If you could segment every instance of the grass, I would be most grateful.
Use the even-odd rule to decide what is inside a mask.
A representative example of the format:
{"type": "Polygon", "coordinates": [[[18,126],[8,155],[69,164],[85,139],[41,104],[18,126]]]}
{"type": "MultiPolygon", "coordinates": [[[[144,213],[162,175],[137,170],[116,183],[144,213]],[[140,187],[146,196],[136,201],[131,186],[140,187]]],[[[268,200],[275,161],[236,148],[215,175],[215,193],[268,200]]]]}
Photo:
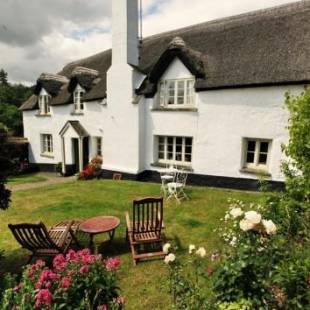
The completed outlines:
{"type": "MultiPolygon", "coordinates": [[[[169,309],[170,297],[165,286],[166,268],[161,260],[142,262],[133,268],[130,252],[124,238],[125,230],[124,212],[131,209],[131,202],[135,197],[158,196],[159,192],[159,184],[124,181],[119,182],[103,180],[97,181],[75,182],[50,186],[33,190],[18,191],[13,193],[11,207],[6,211],[0,213],[0,248],[5,249],[6,256],[2,270],[18,272],[26,261],[28,253],[20,248],[7,228],[7,223],[34,222],[41,220],[49,226],[63,219],[81,219],[101,215],[113,215],[121,218],[121,225],[117,230],[112,245],[108,244],[106,236],[100,235],[95,238],[98,244],[101,243],[99,250],[105,256],[119,256],[123,262],[119,274],[119,281],[121,290],[126,299],[127,309],[169,309]]],[[[220,221],[228,207],[227,199],[231,197],[248,201],[257,201],[261,198],[261,194],[200,187],[189,187],[187,191],[191,199],[179,205],[172,201],[165,204],[164,214],[166,229],[166,235],[169,241],[179,242],[180,250],[184,252],[189,244],[193,244],[206,247],[209,254],[221,247],[221,242],[213,231],[220,225],[220,221]]]]}
{"type": "Polygon", "coordinates": [[[8,181],[8,185],[17,185],[29,183],[33,183],[42,182],[47,180],[47,178],[41,174],[34,173],[34,174],[21,175],[9,177],[8,181]]]}

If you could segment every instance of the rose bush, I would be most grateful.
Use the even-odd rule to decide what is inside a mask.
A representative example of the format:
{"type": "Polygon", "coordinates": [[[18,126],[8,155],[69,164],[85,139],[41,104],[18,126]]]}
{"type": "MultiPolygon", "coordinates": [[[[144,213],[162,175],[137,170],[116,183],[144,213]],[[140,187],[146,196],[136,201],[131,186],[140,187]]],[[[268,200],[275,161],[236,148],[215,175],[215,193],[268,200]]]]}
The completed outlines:
{"type": "Polygon", "coordinates": [[[124,299],[119,295],[116,280],[116,271],[120,263],[119,258],[111,258],[103,261],[100,255],[92,255],[88,249],[76,252],[70,249],[66,256],[62,255],[58,255],[53,259],[52,268],[48,268],[43,260],[39,260],[34,264],[26,267],[23,273],[21,281],[16,286],[5,291],[1,308],[3,310],[21,309],[25,310],[32,309],[100,309],[115,310],[122,309],[124,304],[124,299]]]}

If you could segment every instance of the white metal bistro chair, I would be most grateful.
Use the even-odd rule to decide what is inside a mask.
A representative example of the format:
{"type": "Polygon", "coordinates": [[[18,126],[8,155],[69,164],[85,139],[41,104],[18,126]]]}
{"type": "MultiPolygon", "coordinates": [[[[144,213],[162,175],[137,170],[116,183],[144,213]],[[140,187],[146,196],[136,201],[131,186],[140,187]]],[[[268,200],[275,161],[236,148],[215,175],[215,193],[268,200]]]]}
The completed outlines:
{"type": "Polygon", "coordinates": [[[177,170],[173,165],[171,165],[165,169],[163,169],[160,171],[161,185],[161,193],[162,193],[164,197],[166,197],[168,188],[167,189],[167,184],[173,182],[174,182],[176,176],[177,170]]]}
{"type": "Polygon", "coordinates": [[[184,190],[185,189],[188,173],[187,173],[183,171],[178,171],[176,175],[175,181],[167,184],[168,191],[168,195],[167,200],[174,197],[177,201],[179,204],[181,201],[181,199],[189,199],[184,190]]]}

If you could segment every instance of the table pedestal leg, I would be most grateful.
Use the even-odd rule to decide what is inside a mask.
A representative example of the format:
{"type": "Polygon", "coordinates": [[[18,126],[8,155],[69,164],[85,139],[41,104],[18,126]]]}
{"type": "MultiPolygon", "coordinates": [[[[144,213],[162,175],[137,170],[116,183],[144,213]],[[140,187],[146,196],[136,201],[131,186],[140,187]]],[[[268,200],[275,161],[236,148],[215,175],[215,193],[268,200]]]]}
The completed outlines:
{"type": "Polygon", "coordinates": [[[108,232],[109,233],[110,241],[111,243],[114,237],[115,231],[115,230],[114,228],[113,230],[108,232]]]}

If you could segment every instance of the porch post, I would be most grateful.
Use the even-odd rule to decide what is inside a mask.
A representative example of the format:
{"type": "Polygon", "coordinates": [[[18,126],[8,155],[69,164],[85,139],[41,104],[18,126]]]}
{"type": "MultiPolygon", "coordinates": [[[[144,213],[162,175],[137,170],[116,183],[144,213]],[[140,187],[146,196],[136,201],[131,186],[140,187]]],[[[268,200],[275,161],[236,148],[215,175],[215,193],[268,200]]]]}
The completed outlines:
{"type": "Polygon", "coordinates": [[[62,141],[61,145],[62,157],[62,172],[64,176],[66,172],[66,170],[65,153],[65,139],[62,135],[61,140],[62,140],[61,143],[62,141]]]}
{"type": "Polygon", "coordinates": [[[79,171],[82,171],[83,169],[83,137],[79,137],[79,141],[78,139],[79,143],[79,171]]]}

